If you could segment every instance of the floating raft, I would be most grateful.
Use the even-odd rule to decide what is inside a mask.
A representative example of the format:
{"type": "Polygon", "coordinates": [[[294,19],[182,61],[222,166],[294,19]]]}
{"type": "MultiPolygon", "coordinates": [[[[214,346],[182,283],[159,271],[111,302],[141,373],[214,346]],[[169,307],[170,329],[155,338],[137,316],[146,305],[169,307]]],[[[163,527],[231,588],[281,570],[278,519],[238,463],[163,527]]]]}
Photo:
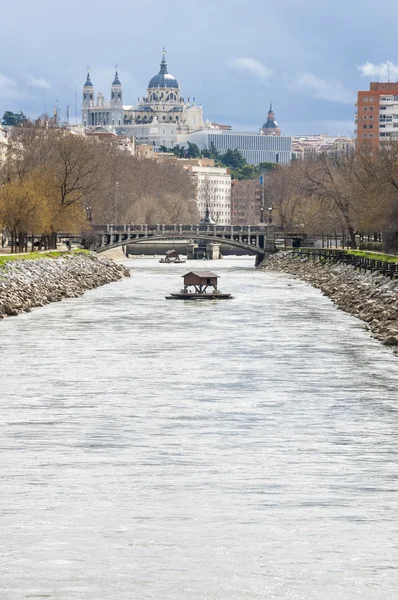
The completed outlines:
{"type": "Polygon", "coordinates": [[[175,293],[169,295],[171,296],[166,296],[166,299],[183,300],[224,300],[233,299],[233,296],[231,294],[215,293],[175,293]]]}
{"type": "Polygon", "coordinates": [[[179,292],[170,294],[166,299],[185,300],[223,300],[234,299],[230,294],[225,294],[220,292],[217,288],[218,275],[210,271],[192,271],[183,276],[184,282],[184,288],[179,292]]]}

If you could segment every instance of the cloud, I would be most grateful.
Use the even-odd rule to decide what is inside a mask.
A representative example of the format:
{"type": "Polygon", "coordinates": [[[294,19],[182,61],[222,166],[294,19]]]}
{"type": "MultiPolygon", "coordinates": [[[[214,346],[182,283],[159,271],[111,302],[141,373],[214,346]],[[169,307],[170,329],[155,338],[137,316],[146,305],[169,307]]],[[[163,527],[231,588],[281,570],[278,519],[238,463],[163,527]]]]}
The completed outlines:
{"type": "Polygon", "coordinates": [[[27,75],[27,77],[26,78],[29,86],[35,87],[43,89],[49,89],[51,86],[49,82],[46,79],[42,78],[37,78],[31,75],[27,75]]]}
{"type": "Polygon", "coordinates": [[[235,69],[245,71],[249,74],[263,80],[273,75],[273,71],[255,59],[248,57],[241,58],[236,58],[231,61],[230,66],[235,69]]]}
{"type": "Polygon", "coordinates": [[[365,77],[369,77],[378,79],[379,81],[398,80],[398,65],[396,65],[390,61],[386,61],[386,62],[378,64],[367,62],[357,68],[361,75],[365,77]]]}
{"type": "Polygon", "coordinates": [[[7,76],[0,73],[0,97],[7,98],[15,98],[21,95],[18,91],[16,82],[11,79],[7,76]]]}
{"type": "Polygon", "coordinates": [[[295,79],[291,81],[290,86],[292,90],[297,90],[301,91],[316,99],[327,100],[331,102],[347,103],[350,104],[355,101],[355,97],[353,93],[345,88],[342,83],[337,80],[330,79],[328,80],[320,78],[310,73],[300,73],[296,75],[295,79]]]}

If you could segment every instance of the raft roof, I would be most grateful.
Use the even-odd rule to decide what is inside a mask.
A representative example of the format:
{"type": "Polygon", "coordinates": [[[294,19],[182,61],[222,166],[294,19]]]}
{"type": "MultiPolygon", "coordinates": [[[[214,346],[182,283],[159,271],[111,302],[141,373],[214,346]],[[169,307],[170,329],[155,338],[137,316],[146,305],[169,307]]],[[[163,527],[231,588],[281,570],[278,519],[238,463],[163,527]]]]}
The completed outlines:
{"type": "Polygon", "coordinates": [[[197,276],[201,278],[217,278],[220,276],[210,271],[191,271],[182,276],[183,277],[185,277],[192,274],[197,276]]]}

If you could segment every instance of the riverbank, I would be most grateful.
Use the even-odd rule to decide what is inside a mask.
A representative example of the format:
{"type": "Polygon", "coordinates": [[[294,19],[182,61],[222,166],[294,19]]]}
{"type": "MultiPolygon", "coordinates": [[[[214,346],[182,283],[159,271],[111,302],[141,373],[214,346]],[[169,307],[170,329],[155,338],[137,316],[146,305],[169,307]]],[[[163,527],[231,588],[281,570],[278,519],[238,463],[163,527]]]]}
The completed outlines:
{"type": "Polygon", "coordinates": [[[0,262],[0,320],[6,316],[15,316],[24,312],[30,312],[33,308],[38,307],[67,298],[79,297],[86,291],[130,276],[130,271],[109,259],[90,252],[59,253],[43,254],[35,253],[31,255],[16,257],[4,257],[0,262]]]}
{"type": "Polygon", "coordinates": [[[355,271],[353,266],[325,262],[313,261],[308,258],[300,258],[289,251],[276,254],[264,262],[259,268],[270,271],[282,271],[302,280],[321,290],[328,297],[341,309],[365,322],[372,334],[386,346],[391,346],[394,352],[398,356],[398,281],[387,278],[377,272],[371,273],[366,273],[355,271]]]}

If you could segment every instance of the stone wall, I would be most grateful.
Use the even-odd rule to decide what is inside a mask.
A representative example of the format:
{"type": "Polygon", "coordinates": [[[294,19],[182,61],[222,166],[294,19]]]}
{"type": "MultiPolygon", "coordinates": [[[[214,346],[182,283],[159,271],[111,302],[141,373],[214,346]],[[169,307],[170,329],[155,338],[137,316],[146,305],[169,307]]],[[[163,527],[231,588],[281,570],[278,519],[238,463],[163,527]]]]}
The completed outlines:
{"type": "Polygon", "coordinates": [[[278,253],[267,260],[261,265],[261,269],[286,272],[318,288],[327,296],[341,309],[365,322],[372,334],[384,344],[393,347],[394,353],[398,355],[398,281],[387,278],[377,272],[371,273],[366,273],[355,271],[353,266],[348,265],[318,262],[313,262],[310,258],[295,257],[291,251],[278,253]]]}
{"type": "Polygon", "coordinates": [[[56,258],[41,258],[34,260],[25,259],[5,262],[0,268],[0,318],[17,315],[23,312],[29,312],[32,308],[37,307],[66,298],[78,297],[86,291],[130,276],[130,271],[124,267],[115,263],[111,260],[93,253],[78,253],[76,254],[66,254],[56,258]]]}

